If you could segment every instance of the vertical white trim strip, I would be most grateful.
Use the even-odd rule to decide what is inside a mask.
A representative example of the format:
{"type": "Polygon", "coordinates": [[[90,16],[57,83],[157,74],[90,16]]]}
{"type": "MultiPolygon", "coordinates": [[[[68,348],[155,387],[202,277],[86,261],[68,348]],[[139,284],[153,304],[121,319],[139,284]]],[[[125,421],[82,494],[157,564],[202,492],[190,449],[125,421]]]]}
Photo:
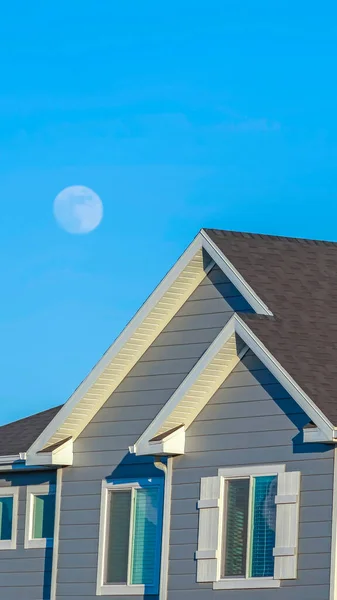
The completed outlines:
{"type": "Polygon", "coordinates": [[[159,461],[154,463],[157,468],[164,471],[165,477],[163,512],[162,537],[161,559],[159,596],[159,600],[166,600],[168,591],[168,579],[169,561],[170,539],[171,504],[172,489],[173,457],[169,457],[167,460],[167,466],[160,462],[159,461]]]}
{"type": "Polygon", "coordinates": [[[245,576],[247,580],[252,575],[250,575],[252,564],[252,536],[253,532],[252,530],[254,503],[254,489],[255,483],[254,478],[251,474],[249,477],[249,487],[248,510],[247,531],[246,554],[246,565],[245,576]]]}
{"type": "Polygon", "coordinates": [[[102,589],[104,578],[104,565],[105,557],[106,535],[106,522],[108,499],[108,489],[106,480],[103,480],[101,486],[100,518],[99,535],[98,555],[97,572],[96,595],[102,595],[102,589]]]}
{"type": "Polygon", "coordinates": [[[333,481],[332,516],[332,522],[331,545],[331,557],[330,580],[330,591],[329,600],[337,600],[337,449],[335,446],[334,451],[334,472],[333,481]]]}
{"type": "MultiPolygon", "coordinates": [[[[134,541],[135,517],[136,492],[134,487],[132,487],[131,490],[130,517],[129,515],[129,529],[128,550],[128,554],[127,577],[127,582],[126,582],[128,586],[132,585],[132,580],[131,582],[132,577],[133,565],[133,555],[134,549],[133,545],[134,541]]],[[[108,526],[108,522],[106,522],[106,529],[108,526]]],[[[111,496],[110,499],[111,502],[111,496]]]]}
{"type": "Polygon", "coordinates": [[[62,488],[62,484],[63,468],[59,468],[56,472],[56,482],[55,505],[54,535],[52,562],[51,587],[50,600],[56,600],[57,579],[58,565],[59,543],[60,518],[61,506],[62,488]]]}

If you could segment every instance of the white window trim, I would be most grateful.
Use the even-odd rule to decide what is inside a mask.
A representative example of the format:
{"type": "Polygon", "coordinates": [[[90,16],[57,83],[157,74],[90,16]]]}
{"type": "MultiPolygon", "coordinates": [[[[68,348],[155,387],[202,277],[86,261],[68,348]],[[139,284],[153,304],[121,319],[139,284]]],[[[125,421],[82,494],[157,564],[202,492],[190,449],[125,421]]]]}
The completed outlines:
{"type": "MultiPolygon", "coordinates": [[[[250,577],[238,578],[220,578],[222,554],[222,546],[219,550],[218,569],[219,579],[213,583],[213,590],[234,589],[249,589],[272,588],[280,587],[280,580],[273,577],[249,578],[250,577]]],[[[224,480],[244,477],[265,476],[276,476],[280,473],[285,473],[285,464],[269,465],[248,466],[224,468],[218,470],[218,475],[224,480]]],[[[223,545],[223,526],[224,510],[222,510],[220,521],[220,540],[223,545]]],[[[224,507],[224,497],[221,500],[222,507],[224,507]]],[[[224,491],[224,484],[222,488],[224,491]]]]}
{"type": "Polygon", "coordinates": [[[5,550],[16,549],[17,543],[17,537],[18,515],[19,487],[8,487],[4,488],[0,488],[0,498],[3,497],[13,496],[13,502],[12,523],[11,540],[0,540],[0,550],[5,550]]]}
{"type": "Polygon", "coordinates": [[[55,495],[56,491],[56,486],[53,484],[42,484],[38,485],[27,486],[26,505],[25,530],[24,543],[24,549],[39,548],[53,547],[53,538],[47,538],[35,539],[32,537],[33,523],[34,496],[39,495],[55,495]]]}
{"type": "MultiPolygon", "coordinates": [[[[97,575],[96,595],[157,595],[159,592],[160,562],[161,548],[161,536],[158,536],[158,546],[156,554],[156,560],[155,571],[158,575],[157,580],[153,586],[148,585],[124,584],[104,584],[104,572],[106,555],[108,538],[107,537],[108,511],[108,493],[113,489],[141,489],[145,487],[158,487],[161,495],[160,500],[162,500],[164,481],[160,478],[148,478],[135,481],[128,480],[102,481],[100,517],[98,558],[97,575]]],[[[160,527],[163,529],[163,522],[160,527]]]]}

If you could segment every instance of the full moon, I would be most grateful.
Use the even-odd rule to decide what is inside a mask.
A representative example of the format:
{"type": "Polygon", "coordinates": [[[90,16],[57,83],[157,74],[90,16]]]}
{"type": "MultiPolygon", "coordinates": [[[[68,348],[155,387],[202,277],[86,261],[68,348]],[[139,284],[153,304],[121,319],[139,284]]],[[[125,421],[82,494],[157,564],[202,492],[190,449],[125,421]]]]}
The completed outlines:
{"type": "Polygon", "coordinates": [[[93,231],[101,222],[103,215],[103,205],[99,196],[91,189],[85,186],[75,185],[63,189],[56,197],[54,201],[54,215],[59,225],[65,230],[70,233],[77,234],[84,234],[93,231]]]}

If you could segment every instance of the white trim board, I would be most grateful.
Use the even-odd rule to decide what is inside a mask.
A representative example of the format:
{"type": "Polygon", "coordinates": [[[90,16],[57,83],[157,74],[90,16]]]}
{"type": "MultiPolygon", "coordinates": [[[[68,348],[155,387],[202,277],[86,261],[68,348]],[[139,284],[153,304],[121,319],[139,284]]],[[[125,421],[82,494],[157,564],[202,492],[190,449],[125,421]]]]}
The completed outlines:
{"type": "Polygon", "coordinates": [[[334,467],[332,508],[333,506],[332,515],[331,554],[330,582],[330,589],[329,600],[336,600],[337,594],[337,446],[334,449],[334,467]]]}
{"type": "Polygon", "coordinates": [[[18,519],[19,491],[20,487],[16,486],[10,487],[4,487],[0,489],[0,498],[9,497],[13,497],[12,512],[12,517],[11,538],[8,540],[0,540],[0,550],[9,550],[17,548],[17,541],[18,519]]]}
{"type": "Polygon", "coordinates": [[[26,491],[26,510],[25,521],[24,544],[24,549],[37,548],[45,548],[53,546],[53,538],[33,538],[34,514],[34,500],[35,496],[44,495],[48,496],[51,495],[55,496],[56,492],[56,485],[49,483],[42,483],[44,484],[28,485],[26,491]]]}
{"type": "Polygon", "coordinates": [[[28,466],[37,464],[41,465],[61,467],[68,466],[73,464],[73,440],[71,437],[70,439],[66,439],[64,443],[50,452],[46,451],[40,452],[38,453],[34,452],[27,453],[26,463],[28,466]]]}
{"type": "MultiPolygon", "coordinates": [[[[172,422],[172,416],[197,382],[201,380],[208,366],[212,365],[212,361],[216,360],[219,352],[236,333],[246,345],[229,366],[225,365],[222,370],[222,381],[220,373],[219,385],[207,388],[207,394],[199,395],[199,410],[193,407],[188,415],[188,409],[184,411],[185,416],[180,425],[187,429],[221,384],[229,375],[244,353],[250,348],[277,380],[323,433],[327,441],[334,441],[334,427],[322,412],[293,379],[238,315],[234,314],[214,341],[200,359],[146,430],[130,450],[137,454],[153,454],[150,440],[164,430],[178,424],[172,422]],[[189,418],[194,411],[194,419],[189,418]]],[[[178,451],[171,454],[179,454],[178,451]]]]}
{"type": "MultiPolygon", "coordinates": [[[[185,431],[191,424],[223,382],[229,375],[248,349],[246,346],[237,353],[235,345],[235,330],[233,326],[234,322],[232,317],[177,389],[135,444],[136,445],[129,450],[139,455],[146,454],[153,454],[153,444],[150,440],[165,430],[169,430],[176,425],[182,425],[185,431]],[[173,423],[175,419],[180,419],[179,412],[183,412],[182,422],[173,423]],[[183,411],[178,410],[185,404],[183,411]],[[210,372],[206,373],[209,368],[210,372]]],[[[181,447],[177,444],[175,451],[169,454],[182,454],[181,447]]]]}
{"type": "Polygon", "coordinates": [[[39,464],[38,452],[48,446],[71,437],[75,440],[144,353],[187,300],[213,266],[216,263],[256,312],[260,314],[271,315],[271,312],[230,262],[202,230],[197,236],[125,328],[120,335],[69,399],[32,445],[27,453],[30,464],[39,464]],[[209,256],[210,262],[204,266],[205,253],[209,256]]]}
{"type": "Polygon", "coordinates": [[[262,314],[272,316],[274,315],[267,306],[246,281],[239,272],[219,248],[211,239],[203,228],[200,233],[204,239],[204,248],[214,261],[221,269],[242,295],[247,301],[257,314],[262,314]]]}
{"type": "Polygon", "coordinates": [[[158,507],[162,507],[165,482],[165,478],[153,477],[135,481],[109,480],[105,479],[102,481],[101,492],[100,520],[99,529],[99,544],[97,562],[96,595],[142,595],[158,595],[160,580],[161,560],[162,520],[158,518],[156,534],[156,546],[154,570],[154,580],[152,584],[134,584],[130,583],[131,575],[130,567],[132,562],[131,553],[134,525],[134,490],[155,487],[158,489],[158,507]],[[130,521],[128,566],[127,583],[123,584],[119,584],[105,583],[105,571],[107,567],[107,556],[109,540],[109,519],[108,515],[109,507],[109,492],[115,490],[130,490],[132,499],[130,513],[129,517],[130,521]]]}

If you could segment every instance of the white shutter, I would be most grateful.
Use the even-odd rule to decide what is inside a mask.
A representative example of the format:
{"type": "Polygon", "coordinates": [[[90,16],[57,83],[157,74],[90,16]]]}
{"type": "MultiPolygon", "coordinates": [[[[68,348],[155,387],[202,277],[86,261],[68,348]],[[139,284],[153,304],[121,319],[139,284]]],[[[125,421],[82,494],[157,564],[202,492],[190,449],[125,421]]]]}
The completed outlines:
{"type": "Polygon", "coordinates": [[[219,577],[218,569],[220,562],[220,531],[222,511],[221,505],[222,493],[222,477],[207,477],[201,479],[200,498],[198,503],[199,515],[198,549],[196,553],[197,565],[197,582],[215,582],[219,577]]]}
{"type": "Polygon", "coordinates": [[[275,579],[295,579],[297,574],[298,537],[299,519],[300,472],[287,472],[278,474],[278,484],[277,495],[275,501],[277,506],[276,517],[276,539],[274,551],[273,551],[275,559],[274,576],[275,579]]]}

